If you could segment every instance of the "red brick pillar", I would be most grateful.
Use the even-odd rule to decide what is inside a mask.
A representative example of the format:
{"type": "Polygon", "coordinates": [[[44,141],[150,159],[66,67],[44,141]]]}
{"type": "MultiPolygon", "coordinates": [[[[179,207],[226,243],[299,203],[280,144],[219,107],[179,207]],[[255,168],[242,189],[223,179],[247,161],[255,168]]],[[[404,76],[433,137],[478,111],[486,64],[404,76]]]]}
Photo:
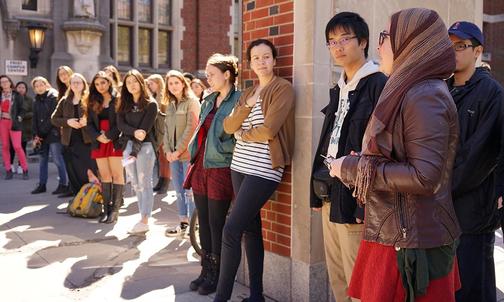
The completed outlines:
{"type": "Polygon", "coordinates": [[[185,71],[194,73],[205,68],[207,59],[215,52],[226,54],[231,53],[231,48],[229,34],[232,22],[231,11],[232,0],[223,1],[221,0],[206,0],[202,1],[192,0],[184,0],[181,16],[183,20],[184,31],[181,43],[181,48],[183,52],[183,56],[181,64],[181,68],[185,71]]]}
{"type": "MultiPolygon", "coordinates": [[[[246,60],[246,50],[250,42],[259,38],[269,39],[276,46],[278,53],[277,62],[274,73],[292,82],[293,68],[293,32],[294,28],[293,19],[294,4],[293,0],[243,0],[243,28],[242,37],[243,45],[242,77],[242,87],[249,87],[258,79],[250,69],[246,60]]],[[[264,245],[266,250],[289,258],[291,254],[291,207],[292,201],[291,170],[288,166],[278,189],[262,210],[264,245]]]]}

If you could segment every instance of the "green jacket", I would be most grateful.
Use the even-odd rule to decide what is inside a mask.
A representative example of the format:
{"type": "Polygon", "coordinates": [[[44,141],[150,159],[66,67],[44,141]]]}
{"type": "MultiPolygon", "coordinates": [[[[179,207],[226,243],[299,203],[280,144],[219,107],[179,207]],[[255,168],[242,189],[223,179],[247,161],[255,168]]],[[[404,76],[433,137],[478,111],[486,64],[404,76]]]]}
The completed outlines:
{"type": "MultiPolygon", "coordinates": [[[[204,168],[221,168],[230,166],[236,141],[233,134],[226,134],[223,128],[223,120],[229,115],[240,98],[241,93],[233,86],[229,93],[219,106],[207,134],[203,164],[204,168]]],[[[191,162],[194,162],[198,148],[199,148],[197,136],[200,128],[204,122],[207,116],[213,110],[218,93],[213,93],[204,98],[202,105],[198,125],[190,142],[189,149],[191,156],[191,162]]]]}

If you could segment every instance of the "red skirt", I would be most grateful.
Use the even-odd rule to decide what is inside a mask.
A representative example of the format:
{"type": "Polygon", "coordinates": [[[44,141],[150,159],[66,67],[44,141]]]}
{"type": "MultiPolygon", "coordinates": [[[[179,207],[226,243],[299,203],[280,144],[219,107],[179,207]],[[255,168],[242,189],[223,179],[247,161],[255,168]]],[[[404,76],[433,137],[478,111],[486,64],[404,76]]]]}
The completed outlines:
{"type": "MultiPolygon", "coordinates": [[[[353,271],[348,293],[350,297],[357,298],[364,302],[404,302],[406,297],[406,291],[403,285],[397,262],[397,258],[395,248],[391,246],[386,246],[376,243],[362,240],[360,246],[353,271]]],[[[455,258],[452,271],[446,276],[442,278],[433,280],[428,285],[426,294],[424,296],[416,297],[415,301],[420,302],[436,302],[440,301],[447,302],[455,302],[455,291],[461,288],[457,262],[455,258]]]]}
{"type": "MultiPolygon", "coordinates": [[[[93,149],[91,152],[91,158],[94,159],[112,157],[122,157],[122,150],[118,150],[114,148],[113,142],[112,141],[110,142],[105,144],[101,143],[99,143],[99,148],[97,149],[93,149]]],[[[109,124],[109,120],[105,119],[107,120],[100,120],[100,130],[103,131],[108,131],[110,127],[109,124]]]]}

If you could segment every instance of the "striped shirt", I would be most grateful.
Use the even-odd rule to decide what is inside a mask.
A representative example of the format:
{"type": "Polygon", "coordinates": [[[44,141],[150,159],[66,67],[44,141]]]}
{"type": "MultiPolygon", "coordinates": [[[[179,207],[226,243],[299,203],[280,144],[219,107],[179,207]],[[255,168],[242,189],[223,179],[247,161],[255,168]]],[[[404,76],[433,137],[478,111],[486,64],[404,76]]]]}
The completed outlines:
{"type": "MultiPolygon", "coordinates": [[[[246,142],[241,140],[237,140],[233,154],[231,166],[231,170],[247,175],[251,175],[278,182],[280,182],[282,178],[284,169],[280,167],[276,169],[272,168],[271,156],[268,142],[246,142]]],[[[252,128],[262,126],[264,123],[264,117],[261,105],[262,99],[258,98],[249,115],[242,123],[241,129],[244,131],[250,130],[252,128]]]]}

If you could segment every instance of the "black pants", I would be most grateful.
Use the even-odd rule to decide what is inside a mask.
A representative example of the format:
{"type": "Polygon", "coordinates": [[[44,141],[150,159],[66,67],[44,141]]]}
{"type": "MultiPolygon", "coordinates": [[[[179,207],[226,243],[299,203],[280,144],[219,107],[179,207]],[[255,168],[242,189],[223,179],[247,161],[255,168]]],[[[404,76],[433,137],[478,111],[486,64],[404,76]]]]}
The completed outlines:
{"type": "Polygon", "coordinates": [[[462,288],[456,292],[456,302],[474,301],[483,302],[494,302],[497,300],[496,295],[496,283],[494,257],[493,256],[494,253],[495,233],[487,233],[485,234],[464,234],[460,236],[460,243],[457,249],[457,255],[462,288]]]}
{"type": "Polygon", "coordinates": [[[223,229],[226,219],[227,214],[231,201],[220,201],[208,199],[208,197],[194,194],[194,200],[198,213],[200,242],[202,247],[206,252],[221,255],[222,235],[223,229]]]}
{"type": "Polygon", "coordinates": [[[222,300],[226,300],[230,299],[236,274],[241,260],[241,239],[244,234],[245,248],[249,271],[250,289],[250,301],[255,301],[262,297],[263,291],[263,284],[262,279],[263,275],[264,251],[260,210],[269,199],[276,189],[279,183],[259,177],[242,174],[231,170],[231,177],[236,198],[231,213],[224,226],[222,244],[220,275],[217,290],[216,299],[222,300]]]}
{"type": "Polygon", "coordinates": [[[63,156],[65,163],[69,181],[73,193],[76,195],[79,191],[82,186],[88,182],[87,170],[91,169],[96,176],[97,174],[97,168],[96,161],[91,158],[91,145],[76,140],[72,141],[70,145],[64,147],[63,156]]]}
{"type": "MultiPolygon", "coordinates": [[[[10,151],[11,165],[13,165],[14,164],[15,152],[12,142],[11,141],[10,147],[10,151]]],[[[21,144],[22,144],[22,148],[27,158],[28,158],[28,156],[26,152],[27,142],[28,141],[22,141],[21,144]]]]}

